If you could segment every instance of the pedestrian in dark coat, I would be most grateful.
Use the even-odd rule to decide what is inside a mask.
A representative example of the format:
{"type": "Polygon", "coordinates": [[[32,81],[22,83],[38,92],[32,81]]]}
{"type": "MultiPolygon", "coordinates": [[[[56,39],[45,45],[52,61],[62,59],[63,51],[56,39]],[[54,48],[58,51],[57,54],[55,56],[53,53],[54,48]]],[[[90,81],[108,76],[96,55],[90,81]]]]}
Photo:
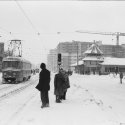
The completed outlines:
{"type": "Polygon", "coordinates": [[[120,82],[122,85],[123,74],[121,71],[119,75],[120,77],[120,82]]]}
{"type": "Polygon", "coordinates": [[[59,73],[56,74],[54,78],[54,93],[56,96],[56,102],[59,103],[61,102],[60,98],[64,93],[64,89],[65,79],[62,73],[62,71],[60,68],[59,73]]]}
{"type": "Polygon", "coordinates": [[[46,69],[46,65],[43,63],[41,63],[40,68],[42,69],[40,73],[39,74],[39,82],[37,86],[35,87],[40,91],[40,95],[42,103],[42,104],[41,108],[45,107],[49,107],[49,99],[48,92],[50,89],[50,71],[46,69]]]}
{"type": "Polygon", "coordinates": [[[61,99],[66,100],[66,97],[67,89],[70,88],[70,85],[68,72],[67,72],[63,70],[63,75],[65,79],[64,86],[64,93],[61,97],[61,99]]]}

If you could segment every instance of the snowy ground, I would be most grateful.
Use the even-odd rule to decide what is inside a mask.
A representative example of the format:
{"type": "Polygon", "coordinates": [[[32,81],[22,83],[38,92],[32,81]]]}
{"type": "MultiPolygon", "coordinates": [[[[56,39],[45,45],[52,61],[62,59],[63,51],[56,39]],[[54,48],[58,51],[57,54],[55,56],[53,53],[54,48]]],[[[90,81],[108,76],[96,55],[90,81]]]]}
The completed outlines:
{"type": "MultiPolygon", "coordinates": [[[[49,93],[50,101],[50,107],[48,108],[41,109],[41,103],[39,93],[35,88],[36,85],[38,81],[33,85],[28,88],[24,91],[17,94],[0,102],[0,125],[125,125],[125,79],[123,80],[123,84],[120,84],[119,80],[120,81],[118,76],[114,77],[113,75],[104,76],[94,75],[83,75],[73,74],[70,78],[70,82],[71,86],[67,93],[67,100],[65,100],[61,103],[59,104],[55,103],[55,97],[53,93],[53,80],[54,76],[52,73],[51,80],[51,89],[49,93]]],[[[38,74],[34,77],[33,75],[34,78],[38,79],[38,74]]]]}

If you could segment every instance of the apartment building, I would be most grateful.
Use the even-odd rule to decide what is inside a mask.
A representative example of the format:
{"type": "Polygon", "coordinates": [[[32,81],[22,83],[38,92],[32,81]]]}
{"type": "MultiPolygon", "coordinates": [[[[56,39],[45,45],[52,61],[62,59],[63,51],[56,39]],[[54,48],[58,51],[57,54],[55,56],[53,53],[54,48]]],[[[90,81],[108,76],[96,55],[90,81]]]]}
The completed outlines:
{"type": "Polygon", "coordinates": [[[49,52],[47,59],[47,68],[51,71],[56,72],[57,70],[57,49],[51,49],[49,52]]]}
{"type": "Polygon", "coordinates": [[[122,45],[101,45],[100,48],[102,51],[105,57],[114,57],[121,58],[125,58],[125,47],[122,45]]]}
{"type": "MultiPolygon", "coordinates": [[[[70,66],[75,63],[76,63],[78,59],[79,60],[83,59],[85,55],[84,54],[85,51],[91,46],[93,42],[87,42],[78,41],[74,41],[70,42],[63,42],[58,44],[56,49],[54,50],[57,52],[53,53],[52,50],[50,51],[49,56],[50,56],[48,60],[49,64],[50,62],[51,71],[53,71],[57,70],[57,53],[61,53],[62,55],[62,68],[66,69],[66,70],[70,69],[70,66]],[[54,57],[56,59],[53,59],[54,57]],[[52,61],[53,60],[53,63],[52,61]]],[[[103,53],[105,57],[110,57],[125,58],[125,45],[107,45],[99,44],[99,47],[100,49],[103,53]]]]}

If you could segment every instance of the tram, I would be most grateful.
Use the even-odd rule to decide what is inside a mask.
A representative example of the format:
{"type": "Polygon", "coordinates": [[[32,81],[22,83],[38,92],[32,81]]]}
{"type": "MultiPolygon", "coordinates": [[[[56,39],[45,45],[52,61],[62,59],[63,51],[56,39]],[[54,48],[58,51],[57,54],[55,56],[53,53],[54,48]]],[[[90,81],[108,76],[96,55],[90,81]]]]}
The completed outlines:
{"type": "Polygon", "coordinates": [[[2,63],[2,81],[3,85],[5,83],[19,83],[23,81],[25,81],[29,79],[30,79],[31,75],[31,70],[32,64],[28,61],[24,59],[21,57],[16,57],[11,56],[3,58],[2,63]]]}

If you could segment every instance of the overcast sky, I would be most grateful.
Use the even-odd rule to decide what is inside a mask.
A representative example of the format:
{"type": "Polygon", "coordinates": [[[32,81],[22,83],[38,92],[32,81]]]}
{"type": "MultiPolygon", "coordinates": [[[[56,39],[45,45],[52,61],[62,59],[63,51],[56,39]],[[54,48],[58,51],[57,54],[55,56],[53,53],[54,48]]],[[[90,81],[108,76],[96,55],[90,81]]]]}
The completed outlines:
{"type": "MultiPolygon", "coordinates": [[[[82,33],[75,33],[75,31],[80,30],[96,31],[103,32],[121,32],[125,33],[125,2],[123,1],[117,2],[119,1],[109,1],[111,2],[105,1],[101,2],[97,1],[44,1],[17,1],[19,2],[13,1],[0,1],[0,34],[2,37],[0,38],[1,42],[5,42],[7,44],[10,39],[16,38],[22,40],[23,50],[23,56],[33,62],[33,63],[46,62],[46,55],[49,49],[53,49],[56,48],[57,44],[60,42],[76,40],[86,41],[101,40],[103,44],[116,44],[116,36],[99,35],[95,35],[82,33]],[[9,32],[13,33],[10,36],[9,32]],[[58,31],[61,34],[57,34],[58,31]]],[[[125,37],[120,37],[120,44],[125,43],[125,37]]]]}

